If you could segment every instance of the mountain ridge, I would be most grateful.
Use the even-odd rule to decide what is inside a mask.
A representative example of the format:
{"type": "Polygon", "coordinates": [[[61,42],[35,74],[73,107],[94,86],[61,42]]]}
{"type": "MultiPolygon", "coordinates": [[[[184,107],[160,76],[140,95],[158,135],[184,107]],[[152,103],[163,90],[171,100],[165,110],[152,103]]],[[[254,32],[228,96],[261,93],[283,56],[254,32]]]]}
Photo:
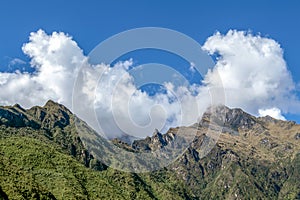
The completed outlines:
{"type": "MultiPolygon", "coordinates": [[[[180,157],[168,166],[156,171],[138,174],[122,172],[111,168],[97,160],[96,155],[89,151],[79,134],[74,122],[81,124],[89,134],[95,134],[87,125],[73,114],[66,107],[49,100],[43,107],[36,106],[29,109],[24,109],[19,105],[0,107],[0,141],[1,145],[0,154],[1,160],[0,167],[1,171],[0,182],[2,197],[7,196],[11,199],[38,199],[61,199],[62,193],[69,198],[94,199],[210,199],[247,199],[252,198],[275,199],[295,199],[300,198],[300,165],[300,126],[294,122],[277,120],[269,117],[263,117],[257,118],[239,109],[230,109],[224,106],[210,107],[210,112],[206,112],[199,123],[187,128],[197,130],[194,140],[180,157]],[[214,146],[205,157],[203,145],[212,141],[208,134],[208,130],[219,133],[217,140],[213,142],[214,146]],[[32,183],[32,187],[18,184],[21,179],[27,183],[32,183]],[[67,189],[66,195],[59,185],[63,183],[67,189]],[[50,185],[46,177],[56,180],[50,185]],[[101,189],[92,186],[97,184],[101,189]]],[[[115,145],[128,151],[137,152],[149,152],[165,147],[173,141],[176,136],[177,127],[169,130],[166,134],[162,134],[157,131],[150,137],[128,144],[116,139],[112,141],[115,145]]]]}

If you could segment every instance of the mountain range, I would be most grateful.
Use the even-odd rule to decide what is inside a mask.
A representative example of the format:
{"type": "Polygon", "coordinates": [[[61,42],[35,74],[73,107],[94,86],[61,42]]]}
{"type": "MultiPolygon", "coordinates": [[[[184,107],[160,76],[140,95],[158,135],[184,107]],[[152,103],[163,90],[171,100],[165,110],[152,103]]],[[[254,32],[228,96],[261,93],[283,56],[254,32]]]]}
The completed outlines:
{"type": "MultiPolygon", "coordinates": [[[[187,132],[195,132],[193,139],[183,153],[178,156],[170,165],[161,167],[154,171],[139,173],[120,171],[102,162],[97,153],[96,147],[90,145],[82,133],[92,136],[96,134],[85,122],[80,119],[64,106],[50,100],[42,107],[36,106],[26,110],[17,104],[13,106],[0,106],[0,199],[146,199],[300,199],[300,125],[290,121],[277,120],[268,116],[264,117],[255,117],[237,108],[231,109],[222,105],[212,107],[205,112],[199,122],[189,127],[176,127],[163,134],[156,130],[151,137],[137,140],[130,143],[118,138],[110,140],[115,146],[128,152],[149,153],[166,148],[177,138],[182,137],[178,133],[178,129],[183,129],[187,132]],[[209,133],[219,133],[217,138],[212,138],[209,133]],[[213,145],[208,149],[202,148],[209,146],[211,141],[213,145]]],[[[94,142],[99,149],[105,142],[105,138],[94,142]]]]}

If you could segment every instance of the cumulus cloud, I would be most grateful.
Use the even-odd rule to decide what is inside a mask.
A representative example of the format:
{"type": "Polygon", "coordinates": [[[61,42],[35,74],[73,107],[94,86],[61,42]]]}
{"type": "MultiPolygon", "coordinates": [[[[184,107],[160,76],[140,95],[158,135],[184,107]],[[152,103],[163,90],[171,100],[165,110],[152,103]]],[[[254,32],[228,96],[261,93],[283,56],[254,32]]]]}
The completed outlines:
{"type": "Polygon", "coordinates": [[[0,87],[1,91],[0,96],[0,105],[8,105],[18,103],[26,107],[44,104],[48,99],[52,99],[64,104],[69,107],[71,107],[72,90],[77,71],[85,59],[81,49],[78,46],[69,36],[63,33],[59,33],[55,32],[48,36],[43,30],[39,30],[39,31],[31,33],[29,38],[29,42],[22,47],[23,52],[31,58],[31,65],[35,71],[34,73],[21,73],[17,71],[14,73],[0,73],[0,87]]]}
{"type": "MultiPolygon", "coordinates": [[[[285,113],[294,110],[295,105],[299,105],[297,98],[294,94],[295,84],[292,79],[283,56],[283,51],[278,43],[271,39],[245,32],[232,30],[225,35],[217,33],[207,39],[202,48],[209,53],[218,55],[215,67],[205,75],[201,85],[177,86],[167,81],[162,84],[166,89],[166,93],[158,93],[151,96],[136,87],[134,77],[129,73],[133,65],[133,60],[121,62],[112,67],[106,64],[90,65],[82,50],[68,34],[55,32],[48,36],[42,29],[30,34],[29,41],[22,48],[23,52],[31,58],[31,65],[34,69],[33,73],[24,72],[6,73],[0,73],[0,104],[7,105],[18,103],[26,107],[30,107],[34,105],[43,105],[48,99],[52,99],[69,107],[80,117],[86,121],[96,130],[105,133],[107,137],[113,137],[120,136],[125,133],[138,137],[144,137],[151,134],[155,128],[162,130],[181,125],[189,125],[197,121],[201,115],[211,103],[210,88],[224,88],[226,96],[226,104],[231,107],[240,107],[249,112],[256,115],[268,115],[280,119],[284,119],[281,112],[285,113]],[[76,94],[72,91],[75,83],[76,94]],[[92,114],[96,115],[97,121],[93,118],[92,114]],[[72,107],[72,100],[76,102],[72,107]],[[221,84],[218,77],[222,80],[221,84]]],[[[190,73],[195,73],[194,63],[191,63],[190,73]]]]}
{"type": "MultiPolygon", "coordinates": [[[[128,72],[129,67],[133,64],[132,60],[121,62],[112,67],[104,64],[94,65],[87,64],[87,58],[77,44],[71,37],[64,33],[55,32],[50,35],[46,34],[43,30],[39,30],[30,34],[29,42],[23,45],[22,51],[31,58],[30,64],[35,69],[33,73],[24,72],[24,73],[17,71],[13,73],[0,73],[0,105],[9,105],[18,103],[27,108],[36,105],[43,105],[48,99],[52,99],[67,106],[72,109],[72,98],[74,85],[79,71],[84,66],[83,77],[83,83],[78,97],[74,97],[82,102],[73,109],[77,115],[89,123],[94,129],[111,134],[107,137],[121,136],[124,132],[137,137],[144,137],[152,133],[155,128],[166,130],[171,126],[176,126],[182,124],[179,116],[182,111],[178,103],[168,101],[175,95],[168,92],[167,94],[158,94],[151,97],[146,93],[138,89],[134,84],[134,79],[128,72]],[[93,119],[90,114],[95,110],[97,118],[101,127],[98,126],[98,122],[93,119]]],[[[186,94],[190,91],[183,92],[184,89],[178,89],[178,97],[183,94],[182,98],[187,99],[186,94]]],[[[187,123],[195,122],[197,118],[190,117],[187,123]]]]}
{"type": "Polygon", "coordinates": [[[82,77],[78,88],[76,86],[76,95],[80,97],[75,97],[76,113],[81,117],[92,123],[95,128],[98,132],[103,133],[108,137],[112,134],[115,136],[120,136],[125,133],[135,137],[145,137],[153,132],[156,128],[165,132],[168,128],[183,125],[189,125],[196,122],[200,115],[197,111],[197,105],[195,102],[197,97],[192,95],[193,88],[181,87],[175,88],[173,84],[169,82],[164,83],[167,89],[167,93],[157,93],[153,97],[136,87],[133,76],[127,70],[133,65],[132,60],[118,63],[112,67],[103,64],[94,66],[87,65],[82,72],[82,77]],[[94,108],[98,121],[96,121],[89,115],[94,113],[94,108]],[[93,108],[89,108],[89,105],[93,105],[93,108]],[[182,113],[189,113],[185,115],[182,113]]]}
{"type": "Polygon", "coordinates": [[[286,120],[284,116],[282,116],[281,111],[281,110],[275,107],[274,108],[266,109],[259,109],[259,116],[263,117],[268,116],[270,116],[276,119],[285,120],[286,120]]]}
{"type": "Polygon", "coordinates": [[[218,54],[216,65],[214,69],[206,75],[205,80],[208,84],[216,85],[215,78],[216,74],[220,75],[227,99],[227,105],[233,107],[240,107],[253,114],[258,115],[259,109],[263,109],[271,107],[276,107],[286,112],[292,111],[299,102],[294,94],[295,84],[292,79],[291,75],[287,68],[287,65],[283,57],[283,51],[279,44],[273,39],[263,37],[242,31],[230,30],[225,36],[218,32],[208,38],[203,47],[203,49],[207,51],[211,54],[218,54]]]}

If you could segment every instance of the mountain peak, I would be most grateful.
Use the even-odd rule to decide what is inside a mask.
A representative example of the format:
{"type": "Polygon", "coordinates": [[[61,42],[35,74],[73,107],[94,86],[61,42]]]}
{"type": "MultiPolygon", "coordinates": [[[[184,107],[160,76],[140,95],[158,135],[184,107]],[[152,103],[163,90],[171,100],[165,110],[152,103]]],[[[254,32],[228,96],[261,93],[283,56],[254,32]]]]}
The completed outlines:
{"type": "Polygon", "coordinates": [[[57,105],[59,104],[53,101],[54,100],[49,99],[44,106],[44,107],[49,106],[57,105]]]}
{"type": "Polygon", "coordinates": [[[206,112],[204,113],[201,122],[200,120],[200,125],[207,127],[210,123],[212,123],[232,129],[236,131],[240,128],[245,129],[249,129],[253,127],[257,122],[257,118],[243,111],[242,109],[238,108],[230,108],[224,105],[215,105],[217,106],[212,106],[208,108],[206,112]]]}
{"type": "Polygon", "coordinates": [[[159,131],[158,129],[155,129],[153,133],[153,136],[159,136],[160,137],[162,135],[159,131]]]}
{"type": "Polygon", "coordinates": [[[25,109],[18,104],[17,102],[16,104],[11,107],[15,108],[19,110],[22,110],[24,113],[25,109]]]}
{"type": "Polygon", "coordinates": [[[42,108],[46,109],[47,111],[56,112],[61,112],[61,111],[65,112],[69,115],[72,115],[72,113],[68,108],[63,105],[56,102],[52,100],[48,100],[44,106],[42,108]]]}

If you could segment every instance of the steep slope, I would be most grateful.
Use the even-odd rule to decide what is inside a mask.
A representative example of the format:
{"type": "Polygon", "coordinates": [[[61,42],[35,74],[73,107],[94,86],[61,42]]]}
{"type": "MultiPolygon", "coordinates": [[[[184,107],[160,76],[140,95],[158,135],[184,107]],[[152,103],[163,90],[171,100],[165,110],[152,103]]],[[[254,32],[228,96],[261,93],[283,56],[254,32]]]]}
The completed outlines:
{"type": "MultiPolygon", "coordinates": [[[[75,126],[75,121],[83,126],[80,130],[86,131],[93,135],[93,130],[89,128],[86,124],[71,113],[67,108],[52,101],[48,101],[44,107],[36,107],[26,110],[17,105],[10,107],[0,107],[1,112],[0,117],[0,183],[1,189],[0,194],[2,198],[8,197],[10,199],[122,199],[157,199],[165,197],[173,197],[177,199],[183,199],[186,193],[184,186],[176,192],[170,191],[167,180],[161,182],[159,191],[163,193],[163,197],[149,186],[143,180],[139,175],[135,174],[121,172],[107,167],[98,161],[87,151],[82,142],[75,126]]],[[[180,181],[176,180],[176,184],[180,185],[180,181]]]]}
{"type": "Polygon", "coordinates": [[[12,137],[5,140],[0,140],[1,150],[1,158],[0,167],[1,171],[0,178],[0,182],[2,189],[7,195],[9,199],[109,199],[113,197],[116,199],[130,199],[134,198],[145,199],[152,199],[153,195],[148,190],[147,186],[141,181],[139,181],[138,176],[134,174],[126,174],[110,169],[100,172],[94,171],[85,167],[81,164],[71,157],[59,151],[59,147],[43,143],[35,139],[24,137],[12,137]]]}
{"type": "Polygon", "coordinates": [[[60,146],[64,150],[69,154],[75,157],[87,167],[98,168],[105,168],[105,166],[97,162],[93,158],[86,149],[83,144],[79,136],[77,128],[74,121],[76,121],[84,127],[83,131],[92,132],[94,131],[87,126],[85,122],[84,122],[79,119],[68,110],[65,106],[61,105],[50,100],[42,107],[36,106],[26,110],[17,104],[13,106],[0,107],[0,125],[8,129],[12,129],[16,131],[6,131],[6,135],[14,135],[14,132],[18,132],[18,135],[23,134],[18,131],[21,128],[27,128],[40,132],[37,134],[33,134],[29,130],[25,136],[36,137],[44,141],[48,140],[52,141],[60,146]]]}
{"type": "Polygon", "coordinates": [[[271,199],[281,198],[294,199],[299,198],[300,190],[299,185],[300,181],[295,179],[295,175],[300,171],[298,161],[300,154],[300,143],[297,137],[300,127],[293,122],[287,122],[274,119],[270,117],[256,118],[246,113],[239,109],[229,109],[222,106],[217,108],[211,113],[206,113],[200,123],[199,130],[199,139],[205,131],[205,123],[208,115],[225,116],[224,122],[223,132],[220,136],[216,145],[208,155],[204,159],[199,159],[197,155],[201,152],[200,146],[201,140],[196,139],[187,152],[179,161],[173,164],[174,173],[179,173],[196,195],[206,199],[211,198],[246,199],[252,198],[271,199]],[[225,115],[220,115],[221,112],[225,112],[225,115]]]}
{"type": "MultiPolygon", "coordinates": [[[[300,198],[300,179],[298,179],[300,170],[299,166],[300,148],[299,138],[300,126],[293,122],[277,120],[269,117],[256,118],[246,113],[240,109],[230,109],[224,106],[217,106],[204,114],[202,119],[197,127],[191,127],[198,129],[198,133],[190,146],[184,155],[171,165],[168,170],[177,175],[178,180],[184,180],[187,186],[192,192],[193,196],[202,199],[221,199],[225,198],[230,199],[248,199],[252,198],[267,199],[295,199],[300,198]],[[215,123],[219,123],[220,128],[215,130],[222,130],[219,138],[214,147],[208,155],[201,159],[203,148],[202,144],[212,139],[205,135],[208,131],[211,118],[215,123]]],[[[169,139],[174,137],[174,129],[172,129],[164,135],[155,132],[151,138],[133,142],[132,147],[143,151],[147,151],[168,145],[169,139]]]]}
{"type": "MultiPolygon", "coordinates": [[[[95,159],[93,152],[89,152],[79,136],[78,131],[85,131],[89,134],[94,134],[93,130],[62,105],[49,100],[44,107],[36,107],[26,110],[17,105],[10,107],[0,107],[0,197],[12,199],[300,199],[300,126],[292,122],[276,120],[270,117],[256,118],[239,109],[230,109],[224,106],[213,107],[206,112],[200,122],[191,127],[187,127],[187,130],[197,129],[197,134],[187,150],[171,165],[155,172],[138,174],[121,172],[107,167],[95,159]],[[203,158],[203,145],[213,140],[209,137],[208,130],[217,134],[217,130],[222,130],[220,136],[210,152],[203,158]],[[82,125],[85,129],[76,129],[75,121],[82,125]],[[209,126],[213,120],[214,126],[209,126]]],[[[117,139],[113,140],[114,144],[128,151],[143,152],[150,152],[167,146],[177,137],[176,132],[177,128],[172,128],[165,135],[155,131],[152,137],[148,137],[143,140],[135,141],[130,145],[117,139]]]]}

